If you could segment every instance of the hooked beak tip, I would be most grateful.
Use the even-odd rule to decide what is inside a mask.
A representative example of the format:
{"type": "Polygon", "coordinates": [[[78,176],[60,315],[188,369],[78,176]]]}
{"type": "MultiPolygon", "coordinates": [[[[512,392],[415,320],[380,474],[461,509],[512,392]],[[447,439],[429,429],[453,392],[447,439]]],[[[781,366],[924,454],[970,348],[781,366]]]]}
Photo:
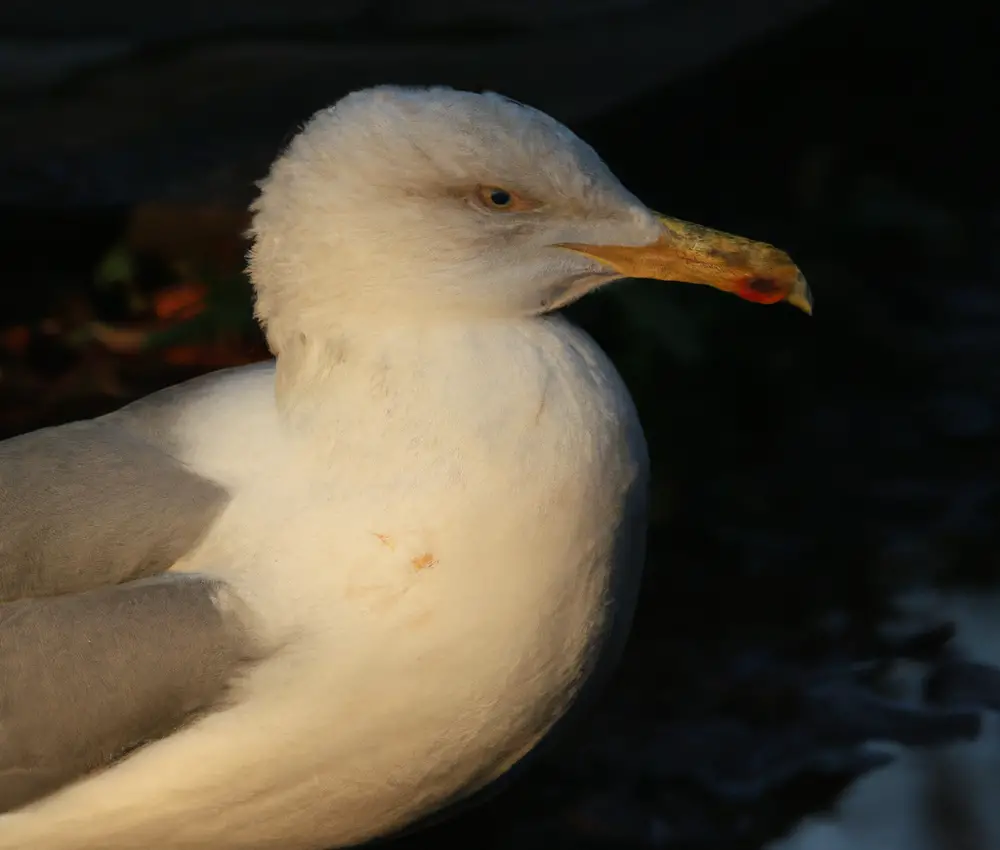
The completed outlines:
{"type": "Polygon", "coordinates": [[[810,316],[813,314],[813,309],[814,301],[809,285],[800,271],[792,289],[785,299],[788,303],[810,316]]]}

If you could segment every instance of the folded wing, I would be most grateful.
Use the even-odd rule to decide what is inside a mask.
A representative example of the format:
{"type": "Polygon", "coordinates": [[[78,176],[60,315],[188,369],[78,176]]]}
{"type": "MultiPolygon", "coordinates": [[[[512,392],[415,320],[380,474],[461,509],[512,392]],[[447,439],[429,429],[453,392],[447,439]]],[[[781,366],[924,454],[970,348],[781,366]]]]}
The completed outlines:
{"type": "Polygon", "coordinates": [[[199,543],[230,499],[225,489],[191,471],[170,453],[169,421],[191,393],[199,391],[197,384],[158,394],[110,416],[37,431],[0,443],[0,812],[16,809],[120,758],[136,747],[169,734],[203,711],[220,707],[243,670],[259,656],[245,608],[224,583],[204,575],[165,572],[199,543]]]}
{"type": "Polygon", "coordinates": [[[0,813],[18,807],[127,754],[132,749],[171,732],[199,713],[224,703],[239,674],[261,655],[245,608],[221,581],[196,574],[169,574],[75,594],[39,599],[27,599],[0,605],[0,813]]]}
{"type": "Polygon", "coordinates": [[[225,490],[193,473],[161,447],[107,417],[40,430],[0,443],[0,602],[81,591],[157,574],[167,569],[198,542],[228,501],[225,490]]]}

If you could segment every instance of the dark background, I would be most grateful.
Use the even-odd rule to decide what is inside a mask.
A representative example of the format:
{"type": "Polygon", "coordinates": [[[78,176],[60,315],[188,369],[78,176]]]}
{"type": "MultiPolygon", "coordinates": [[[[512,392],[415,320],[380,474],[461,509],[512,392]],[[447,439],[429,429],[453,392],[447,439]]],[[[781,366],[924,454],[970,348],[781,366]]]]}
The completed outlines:
{"type": "Polygon", "coordinates": [[[300,121],[353,88],[382,81],[494,89],[548,110],[594,144],[625,183],[655,209],[782,246],[799,262],[816,294],[816,316],[746,304],[702,287],[636,283],[591,297],[571,312],[612,355],[635,395],[650,441],[657,481],[649,570],[636,626],[619,675],[581,727],[508,792],[448,823],[403,839],[405,846],[582,847],[758,848],[878,763],[863,744],[887,738],[922,746],[968,733],[968,716],[885,699],[877,675],[902,656],[918,658],[932,679],[940,671],[950,631],[933,623],[900,636],[891,609],[901,590],[915,586],[990,586],[1000,571],[1000,203],[995,56],[1000,19],[996,5],[804,0],[613,0],[524,2],[209,2],[141,7],[135,3],[8,2],[0,8],[0,231],[4,238],[0,322],[0,431],[4,435],[99,412],[198,372],[267,355],[249,317],[249,292],[240,273],[245,208],[255,180],[300,121]]]}

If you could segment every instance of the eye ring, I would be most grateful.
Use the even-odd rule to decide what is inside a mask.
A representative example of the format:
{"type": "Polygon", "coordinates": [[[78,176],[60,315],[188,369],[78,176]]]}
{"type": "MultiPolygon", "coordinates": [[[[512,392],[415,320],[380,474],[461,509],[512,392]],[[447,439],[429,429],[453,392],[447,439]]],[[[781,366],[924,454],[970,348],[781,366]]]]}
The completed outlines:
{"type": "Polygon", "coordinates": [[[515,192],[499,186],[485,185],[478,185],[475,190],[474,197],[476,202],[481,208],[494,212],[527,212],[537,209],[541,204],[515,192]]]}

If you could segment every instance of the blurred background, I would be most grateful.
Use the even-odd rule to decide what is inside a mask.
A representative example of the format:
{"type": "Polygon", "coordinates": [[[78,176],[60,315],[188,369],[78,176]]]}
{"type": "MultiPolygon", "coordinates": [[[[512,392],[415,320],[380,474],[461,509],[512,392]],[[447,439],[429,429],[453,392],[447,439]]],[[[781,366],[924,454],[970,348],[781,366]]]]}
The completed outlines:
{"type": "Polygon", "coordinates": [[[1000,787],[1000,744],[990,711],[1000,708],[1000,593],[1000,187],[995,55],[1000,19],[997,6],[958,0],[945,4],[868,0],[228,0],[139,4],[117,0],[8,0],[0,5],[0,293],[0,437],[107,411],[149,391],[211,369],[266,358],[242,270],[247,204],[274,154],[308,115],[357,87],[385,82],[496,90],[551,112],[594,145],[631,190],[663,212],[776,244],[796,258],[816,294],[815,316],[751,305],[703,287],[634,282],[594,295],[570,310],[611,354],[637,400],[651,446],[656,482],[649,565],[641,607],[619,675],[573,735],[487,804],[390,844],[398,848],[431,848],[450,841],[477,848],[697,848],[707,850],[997,850],[1000,820],[991,803],[1000,787]]]}

